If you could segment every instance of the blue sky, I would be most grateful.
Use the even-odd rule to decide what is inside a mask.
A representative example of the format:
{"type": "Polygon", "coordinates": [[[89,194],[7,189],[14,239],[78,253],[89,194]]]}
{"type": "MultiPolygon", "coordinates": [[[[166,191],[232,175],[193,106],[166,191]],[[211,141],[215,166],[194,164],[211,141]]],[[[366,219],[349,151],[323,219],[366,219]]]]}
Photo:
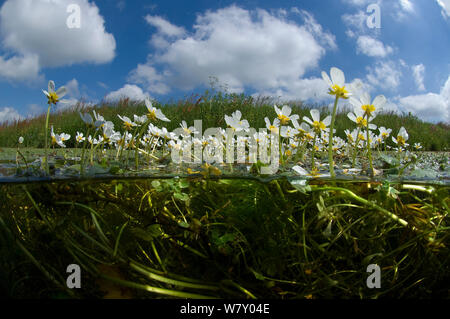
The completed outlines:
{"type": "Polygon", "coordinates": [[[230,91],[269,95],[285,100],[302,100],[314,103],[330,103],[331,99],[320,73],[335,66],[343,70],[348,83],[358,84],[361,91],[367,91],[374,97],[382,93],[388,98],[387,109],[416,114],[425,121],[450,123],[450,0],[353,0],[203,1],[45,0],[2,0],[0,4],[0,122],[40,114],[46,110],[45,98],[41,90],[46,89],[48,80],[54,80],[57,87],[65,85],[70,93],[65,97],[73,103],[79,99],[94,103],[126,97],[137,100],[149,97],[164,102],[204,91],[209,85],[211,75],[230,91]],[[79,9],[80,27],[69,28],[67,22],[77,22],[76,11],[66,11],[72,3],[79,9]],[[371,26],[368,20],[379,23],[380,28],[371,26]],[[373,20],[379,8],[380,20],[373,20]],[[368,12],[368,6],[377,10],[368,12]]]}

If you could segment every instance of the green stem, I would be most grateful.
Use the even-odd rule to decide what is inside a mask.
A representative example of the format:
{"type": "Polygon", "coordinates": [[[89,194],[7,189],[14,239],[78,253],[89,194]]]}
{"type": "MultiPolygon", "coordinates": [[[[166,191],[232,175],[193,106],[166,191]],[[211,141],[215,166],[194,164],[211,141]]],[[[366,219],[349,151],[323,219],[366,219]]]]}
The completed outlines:
{"type": "Polygon", "coordinates": [[[90,128],[88,128],[86,137],[85,141],[83,145],[82,153],[80,167],[80,173],[83,177],[84,173],[84,162],[86,147],[87,142],[88,144],[88,139],[90,132],[90,128]]]}
{"type": "Polygon", "coordinates": [[[354,146],[354,150],[352,160],[352,168],[355,168],[356,156],[357,155],[359,140],[360,128],[358,125],[358,129],[356,139],[354,146]]]}
{"type": "Polygon", "coordinates": [[[333,157],[333,135],[334,125],[336,114],[337,106],[339,98],[339,97],[340,96],[336,95],[335,101],[333,109],[332,118],[330,127],[329,138],[328,152],[329,166],[331,178],[335,178],[334,166],[333,157]]]}
{"type": "Polygon", "coordinates": [[[317,135],[315,132],[314,137],[312,152],[312,165],[311,170],[314,170],[315,166],[315,151],[316,141],[317,135]]]}
{"type": "Polygon", "coordinates": [[[370,139],[369,122],[369,118],[368,116],[367,123],[367,142],[366,140],[368,154],[370,169],[370,175],[373,179],[374,175],[374,171],[372,161],[372,156],[370,143],[370,139]]]}
{"type": "Polygon", "coordinates": [[[311,191],[339,191],[345,193],[346,195],[359,202],[366,205],[379,211],[396,222],[405,227],[408,226],[408,222],[402,219],[396,215],[381,207],[377,205],[372,202],[365,199],[359,196],[347,189],[338,187],[320,187],[316,188],[312,188],[311,191]]]}
{"type": "Polygon", "coordinates": [[[49,106],[47,112],[45,130],[45,160],[44,158],[45,164],[45,169],[46,175],[49,175],[48,155],[48,129],[50,112],[51,108],[51,104],[49,102],[49,106]]]}

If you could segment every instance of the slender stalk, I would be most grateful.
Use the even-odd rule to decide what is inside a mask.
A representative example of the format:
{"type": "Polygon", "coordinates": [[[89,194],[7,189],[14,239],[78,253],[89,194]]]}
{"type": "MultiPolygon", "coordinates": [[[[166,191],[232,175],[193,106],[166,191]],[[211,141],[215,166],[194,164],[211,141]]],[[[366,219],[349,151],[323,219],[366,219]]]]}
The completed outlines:
{"type": "Polygon", "coordinates": [[[315,132],[314,137],[312,152],[312,162],[311,166],[312,164],[311,170],[314,170],[315,166],[315,151],[316,141],[317,135],[315,132]]]}
{"type": "Polygon", "coordinates": [[[345,188],[335,187],[318,187],[316,188],[312,188],[311,191],[339,191],[344,193],[351,198],[359,202],[377,210],[398,223],[404,227],[408,226],[408,222],[402,219],[393,213],[392,213],[385,209],[377,205],[372,202],[365,199],[357,195],[351,191],[345,188]]]}
{"type": "Polygon", "coordinates": [[[356,158],[358,147],[358,146],[360,139],[359,137],[360,133],[360,128],[358,125],[358,129],[356,139],[354,146],[354,150],[352,158],[352,168],[356,167],[355,166],[356,158]]]}
{"type": "Polygon", "coordinates": [[[44,166],[46,175],[49,175],[48,155],[48,129],[50,112],[51,108],[51,105],[50,102],[48,108],[47,112],[45,130],[45,160],[44,158],[45,163],[44,166]]]}
{"type": "Polygon", "coordinates": [[[366,142],[367,146],[368,156],[370,168],[370,175],[373,179],[374,175],[374,171],[372,161],[372,156],[370,142],[370,136],[369,125],[369,121],[367,124],[367,140],[366,142]]]}
{"type": "Polygon", "coordinates": [[[338,94],[336,96],[333,109],[329,135],[328,155],[329,162],[329,166],[331,178],[335,178],[334,166],[333,157],[333,135],[334,125],[336,114],[337,106],[339,98],[338,94]]]}

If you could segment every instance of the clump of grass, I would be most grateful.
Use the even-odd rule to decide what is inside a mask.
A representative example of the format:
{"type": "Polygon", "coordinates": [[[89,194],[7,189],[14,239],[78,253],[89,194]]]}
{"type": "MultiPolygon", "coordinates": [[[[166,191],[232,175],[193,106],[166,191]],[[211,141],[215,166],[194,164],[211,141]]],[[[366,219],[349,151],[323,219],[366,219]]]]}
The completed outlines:
{"type": "Polygon", "coordinates": [[[283,179],[262,182],[257,178],[211,179],[183,178],[46,183],[0,186],[0,240],[9,240],[12,253],[0,256],[0,263],[15,262],[16,269],[1,274],[8,277],[6,290],[14,297],[27,296],[32,281],[25,278],[27,273],[37,277],[40,288],[33,297],[102,297],[114,295],[118,298],[207,298],[266,298],[287,299],[310,298],[425,298],[448,297],[448,269],[450,252],[448,244],[449,210],[449,188],[432,186],[336,182],[330,187],[322,181],[299,184],[283,179]],[[71,296],[64,288],[67,264],[80,264],[83,272],[83,288],[71,296]],[[380,265],[382,273],[382,289],[369,289],[366,285],[368,264],[380,265]],[[383,207],[387,214],[376,207],[383,207]]]}
{"type": "MultiPolygon", "coordinates": [[[[191,126],[195,120],[202,120],[203,128],[214,127],[226,128],[224,116],[238,110],[242,111],[242,116],[248,120],[256,128],[265,128],[265,116],[271,118],[275,116],[273,104],[282,105],[286,103],[269,97],[254,97],[243,94],[235,94],[212,90],[207,90],[201,95],[195,94],[178,101],[169,102],[165,104],[153,103],[156,107],[160,108],[167,117],[171,119],[171,123],[165,123],[165,127],[170,131],[178,127],[183,119],[191,126]]],[[[49,126],[53,125],[56,132],[64,132],[69,134],[73,137],[84,125],[79,115],[79,111],[85,113],[95,111],[114,123],[115,127],[120,127],[122,123],[116,114],[124,115],[132,118],[134,114],[145,114],[146,110],[145,104],[132,102],[128,99],[124,99],[115,103],[102,102],[94,106],[81,102],[71,109],[58,109],[51,114],[49,126]]],[[[393,132],[397,132],[403,126],[408,132],[412,141],[421,143],[424,151],[445,151],[450,149],[450,125],[443,123],[434,124],[425,122],[410,114],[399,115],[392,112],[379,113],[373,121],[375,125],[391,128],[393,132]]],[[[45,114],[36,117],[0,124],[0,147],[15,147],[19,137],[23,136],[25,141],[23,146],[40,148],[44,146],[44,133],[42,129],[45,125],[45,114]]],[[[326,115],[332,114],[330,109],[326,106],[304,104],[298,101],[289,101],[293,114],[298,114],[301,119],[305,116],[309,116],[309,110],[313,107],[319,109],[321,114],[326,115]]],[[[350,109],[343,106],[338,109],[335,125],[336,135],[345,139],[344,130],[354,125],[346,115],[350,109]]],[[[74,138],[65,144],[69,147],[75,147],[74,138]]],[[[394,146],[389,139],[388,145],[394,146]]]]}

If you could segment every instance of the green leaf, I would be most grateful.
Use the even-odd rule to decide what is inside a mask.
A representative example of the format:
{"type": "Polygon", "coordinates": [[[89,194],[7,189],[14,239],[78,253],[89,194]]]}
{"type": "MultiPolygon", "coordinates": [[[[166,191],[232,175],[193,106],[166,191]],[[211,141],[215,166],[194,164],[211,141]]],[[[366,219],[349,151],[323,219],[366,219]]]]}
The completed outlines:
{"type": "Polygon", "coordinates": [[[311,187],[308,184],[308,180],[306,179],[292,179],[294,180],[289,180],[292,186],[302,193],[305,194],[306,194],[311,191],[311,187]]]}
{"type": "Polygon", "coordinates": [[[431,169],[416,169],[410,173],[410,177],[422,178],[426,178],[435,179],[438,175],[439,174],[435,171],[431,169]]]}
{"type": "Polygon", "coordinates": [[[184,201],[190,200],[189,199],[189,195],[185,193],[174,193],[174,197],[179,200],[184,201]]]}
{"type": "Polygon", "coordinates": [[[380,157],[388,166],[392,168],[400,165],[400,163],[398,159],[384,154],[381,154],[380,157]]]}
{"type": "Polygon", "coordinates": [[[153,188],[159,192],[160,191],[162,191],[162,187],[160,182],[156,180],[154,182],[153,180],[151,184],[153,188]]]}

